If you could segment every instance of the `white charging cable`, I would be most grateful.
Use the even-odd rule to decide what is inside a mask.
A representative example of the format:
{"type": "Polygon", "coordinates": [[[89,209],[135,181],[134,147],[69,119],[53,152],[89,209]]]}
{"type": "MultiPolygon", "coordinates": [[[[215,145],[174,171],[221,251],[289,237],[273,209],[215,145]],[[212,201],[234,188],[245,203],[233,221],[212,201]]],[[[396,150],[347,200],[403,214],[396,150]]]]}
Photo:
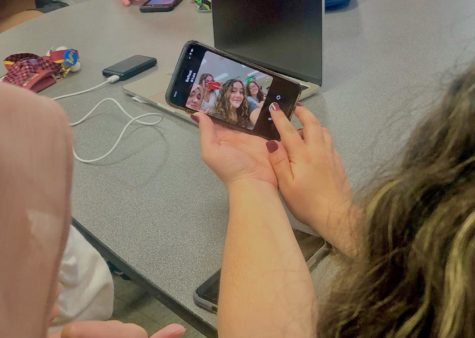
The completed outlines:
{"type": "Polygon", "coordinates": [[[95,90],[104,86],[109,83],[114,83],[118,81],[119,81],[120,77],[117,75],[113,75],[109,77],[108,76],[107,80],[95,86],[88,89],[59,96],[52,98],[54,100],[58,100],[63,99],[69,97],[80,95],[95,90]]]}
{"type": "MultiPolygon", "coordinates": [[[[136,117],[131,116],[118,101],[112,98],[105,98],[100,101],[84,116],[79,120],[70,124],[71,127],[77,126],[83,122],[102,104],[109,101],[115,104],[129,119],[128,123],[124,127],[113,145],[104,155],[91,159],[84,159],[78,156],[73,146],[73,153],[75,158],[82,163],[93,163],[102,160],[108,156],[116,149],[126,130],[131,124],[135,122],[142,125],[149,126],[154,126],[161,122],[164,116],[158,113],[148,113],[140,115],[136,117]],[[150,122],[141,121],[144,117],[157,116],[158,118],[156,121],[150,122]]],[[[86,93],[99,88],[109,83],[114,83],[119,80],[119,76],[113,75],[103,82],[95,86],[85,90],[63,95],[53,98],[53,100],[58,100],[86,93]]]]}

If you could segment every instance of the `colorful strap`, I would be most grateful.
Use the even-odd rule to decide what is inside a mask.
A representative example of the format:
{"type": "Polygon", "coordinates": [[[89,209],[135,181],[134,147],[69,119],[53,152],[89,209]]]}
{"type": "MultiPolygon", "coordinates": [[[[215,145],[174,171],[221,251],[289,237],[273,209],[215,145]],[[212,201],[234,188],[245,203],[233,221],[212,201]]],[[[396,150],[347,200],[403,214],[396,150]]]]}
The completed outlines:
{"type": "Polygon", "coordinates": [[[49,57],[52,61],[56,63],[63,64],[67,67],[69,67],[73,66],[77,63],[79,59],[79,55],[77,50],[73,49],[65,49],[67,50],[50,51],[50,55],[49,57]]]}

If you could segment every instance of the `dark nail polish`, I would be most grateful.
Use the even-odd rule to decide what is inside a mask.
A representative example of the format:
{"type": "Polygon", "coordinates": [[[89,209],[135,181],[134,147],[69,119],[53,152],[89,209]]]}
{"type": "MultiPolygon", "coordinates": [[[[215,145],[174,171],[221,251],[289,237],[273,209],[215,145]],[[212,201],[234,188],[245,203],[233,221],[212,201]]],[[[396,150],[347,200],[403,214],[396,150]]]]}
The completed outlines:
{"type": "Polygon", "coordinates": [[[197,123],[199,123],[199,117],[193,114],[191,115],[191,119],[197,123]]]}
{"type": "Polygon", "coordinates": [[[278,148],[278,143],[276,141],[272,140],[267,142],[266,141],[266,146],[269,153],[271,153],[275,152],[278,148]]]}
{"type": "Polygon", "coordinates": [[[272,102],[274,103],[271,103],[269,107],[271,111],[276,111],[280,110],[280,107],[278,103],[276,102],[272,102]]]}

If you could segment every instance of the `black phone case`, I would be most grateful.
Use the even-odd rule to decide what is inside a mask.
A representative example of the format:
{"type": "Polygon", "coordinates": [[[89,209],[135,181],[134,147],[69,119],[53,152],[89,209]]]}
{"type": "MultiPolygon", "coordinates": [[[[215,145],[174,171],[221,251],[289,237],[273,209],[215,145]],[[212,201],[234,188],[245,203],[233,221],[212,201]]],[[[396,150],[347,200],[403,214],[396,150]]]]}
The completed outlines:
{"type": "Polygon", "coordinates": [[[131,67],[124,71],[118,71],[114,69],[115,66],[124,60],[116,64],[106,68],[101,73],[106,77],[114,75],[118,75],[120,78],[120,80],[126,80],[150,68],[154,67],[157,63],[157,59],[150,56],[147,61],[139,63],[132,67],[131,67]]]}
{"type": "Polygon", "coordinates": [[[219,270],[215,273],[196,289],[193,296],[193,299],[196,305],[210,312],[217,313],[217,304],[211,300],[206,298],[206,291],[212,288],[219,290],[220,278],[220,274],[221,270],[219,270]]]}

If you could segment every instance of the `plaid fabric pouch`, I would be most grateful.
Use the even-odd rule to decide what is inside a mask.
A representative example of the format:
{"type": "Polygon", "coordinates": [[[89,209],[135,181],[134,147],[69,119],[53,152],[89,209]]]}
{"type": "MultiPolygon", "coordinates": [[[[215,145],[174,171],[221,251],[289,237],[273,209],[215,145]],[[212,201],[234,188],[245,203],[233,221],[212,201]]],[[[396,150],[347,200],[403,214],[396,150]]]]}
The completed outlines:
{"type": "Polygon", "coordinates": [[[12,54],[4,60],[4,65],[8,72],[2,80],[4,82],[10,83],[21,87],[29,89],[35,92],[39,92],[57,82],[55,76],[60,74],[62,66],[46,58],[30,53],[12,54]]]}
{"type": "Polygon", "coordinates": [[[38,92],[56,83],[56,79],[66,77],[70,71],[75,72],[79,70],[79,54],[77,50],[71,48],[61,47],[56,50],[52,50],[48,51],[47,55],[42,57],[31,53],[21,53],[8,56],[4,61],[4,65],[8,72],[0,81],[6,82],[38,92]]]}

